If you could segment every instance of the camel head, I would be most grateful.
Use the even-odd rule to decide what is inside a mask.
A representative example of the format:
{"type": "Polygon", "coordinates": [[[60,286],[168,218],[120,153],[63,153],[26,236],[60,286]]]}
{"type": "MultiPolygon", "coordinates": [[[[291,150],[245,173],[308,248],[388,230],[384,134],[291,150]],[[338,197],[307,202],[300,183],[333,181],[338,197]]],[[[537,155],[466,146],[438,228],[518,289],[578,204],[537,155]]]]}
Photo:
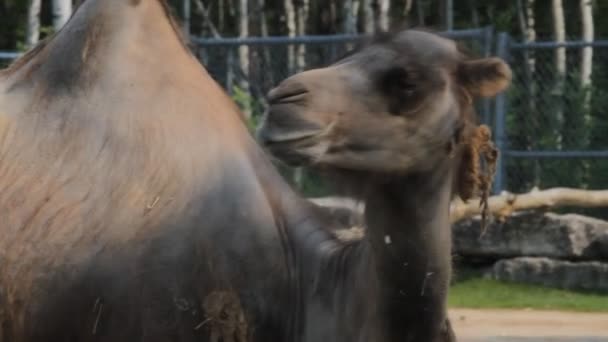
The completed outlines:
{"type": "Polygon", "coordinates": [[[454,41],[433,33],[420,30],[405,30],[397,33],[377,38],[362,48],[328,67],[301,72],[285,80],[268,93],[269,108],[258,134],[261,143],[275,156],[291,165],[325,167],[335,169],[379,173],[403,174],[433,170],[439,162],[466,150],[467,142],[482,139],[487,131],[479,132],[474,121],[473,101],[478,98],[492,97],[510,85],[511,71],[507,64],[498,58],[471,58],[461,51],[454,41]]]}

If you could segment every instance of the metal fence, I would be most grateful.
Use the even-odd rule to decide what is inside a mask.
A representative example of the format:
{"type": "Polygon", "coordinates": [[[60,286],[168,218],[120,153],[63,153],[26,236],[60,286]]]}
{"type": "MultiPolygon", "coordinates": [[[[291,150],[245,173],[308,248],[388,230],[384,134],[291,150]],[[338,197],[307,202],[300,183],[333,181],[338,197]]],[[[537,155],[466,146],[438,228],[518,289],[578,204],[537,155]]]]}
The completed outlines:
{"type": "Polygon", "coordinates": [[[535,42],[527,43],[515,42],[505,33],[498,34],[496,54],[507,60],[513,69],[514,77],[510,90],[497,98],[493,130],[501,156],[495,182],[495,191],[506,189],[517,192],[528,191],[533,187],[543,188],[561,186],[588,188],[608,188],[608,66],[604,62],[608,57],[608,41],[598,40],[592,42],[572,41],[562,43],[550,42],[535,42]],[[583,48],[592,48],[593,57],[591,66],[591,83],[587,84],[581,80],[582,54],[583,48]],[[556,54],[561,49],[566,61],[559,66],[556,54]]]}
{"type": "MultiPolygon", "coordinates": [[[[443,32],[445,36],[458,40],[478,55],[497,55],[509,61],[514,73],[513,83],[509,90],[493,100],[484,100],[477,104],[482,121],[492,126],[496,142],[501,152],[494,187],[496,193],[506,189],[517,192],[528,191],[534,187],[570,186],[575,187],[608,188],[608,65],[602,62],[608,59],[608,41],[581,42],[575,41],[558,44],[554,42],[523,43],[514,41],[505,33],[494,34],[492,27],[443,32]],[[593,47],[592,86],[583,86],[580,81],[581,49],[593,47]],[[555,54],[560,47],[566,51],[565,74],[556,69],[555,54]]],[[[331,63],[354,48],[365,37],[358,35],[234,38],[213,39],[191,37],[192,49],[210,73],[255,120],[265,109],[264,97],[271,87],[295,72],[331,63]],[[239,57],[239,51],[246,47],[245,66],[239,57]]],[[[0,66],[19,55],[12,52],[0,52],[0,66]]]]}

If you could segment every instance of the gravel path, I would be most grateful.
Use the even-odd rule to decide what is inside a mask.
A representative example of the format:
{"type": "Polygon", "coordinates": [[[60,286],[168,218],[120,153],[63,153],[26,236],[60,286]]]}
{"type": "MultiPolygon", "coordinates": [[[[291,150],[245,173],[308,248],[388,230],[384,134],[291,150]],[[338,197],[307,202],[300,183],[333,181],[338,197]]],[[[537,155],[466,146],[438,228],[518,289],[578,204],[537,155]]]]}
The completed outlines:
{"type": "Polygon", "coordinates": [[[488,310],[466,309],[454,309],[449,312],[459,342],[608,342],[608,314],[583,313],[548,311],[518,310],[488,310]]]}

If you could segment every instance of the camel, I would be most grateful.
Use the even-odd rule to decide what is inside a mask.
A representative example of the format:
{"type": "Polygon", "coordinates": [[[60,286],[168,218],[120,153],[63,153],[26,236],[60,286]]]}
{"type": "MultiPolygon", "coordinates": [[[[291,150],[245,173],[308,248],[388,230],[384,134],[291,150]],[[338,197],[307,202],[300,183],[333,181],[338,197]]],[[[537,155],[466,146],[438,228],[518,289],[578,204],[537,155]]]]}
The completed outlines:
{"type": "MultiPolygon", "coordinates": [[[[341,240],[333,234],[335,221],[289,187],[249,131],[240,110],[189,51],[164,0],[87,0],[79,7],[64,28],[0,72],[0,342],[69,341],[178,341],[182,342],[337,341],[402,341],[412,334],[394,326],[399,317],[386,316],[386,279],[380,276],[391,266],[369,253],[376,247],[366,239],[341,240]]],[[[419,300],[406,305],[422,314],[427,308],[419,300]]]]}
{"type": "Polygon", "coordinates": [[[302,72],[286,79],[268,94],[269,108],[258,133],[259,139],[270,153],[290,165],[310,167],[331,176],[365,204],[364,218],[365,230],[358,247],[358,257],[368,260],[366,284],[373,290],[382,341],[455,341],[445,310],[451,274],[451,232],[449,216],[450,201],[457,195],[465,201],[475,196],[487,200],[497,153],[491,142],[488,127],[476,125],[473,99],[496,96],[510,84],[511,70],[503,60],[493,57],[476,59],[463,52],[455,42],[427,30],[413,29],[381,35],[345,58],[329,66],[302,72]]]}

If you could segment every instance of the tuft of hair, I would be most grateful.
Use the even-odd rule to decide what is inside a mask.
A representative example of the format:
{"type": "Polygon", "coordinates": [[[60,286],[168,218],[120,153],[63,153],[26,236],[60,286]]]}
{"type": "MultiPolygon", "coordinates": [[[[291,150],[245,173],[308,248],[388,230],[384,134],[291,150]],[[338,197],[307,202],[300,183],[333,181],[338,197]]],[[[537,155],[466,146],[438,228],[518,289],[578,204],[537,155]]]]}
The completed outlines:
{"type": "Polygon", "coordinates": [[[472,133],[464,142],[464,149],[462,159],[460,166],[457,188],[459,197],[465,202],[472,198],[480,198],[480,202],[482,207],[482,227],[486,226],[489,208],[488,207],[488,200],[496,169],[496,164],[499,156],[499,152],[494,145],[491,138],[491,132],[488,126],[481,125],[474,128],[472,133]]]}

